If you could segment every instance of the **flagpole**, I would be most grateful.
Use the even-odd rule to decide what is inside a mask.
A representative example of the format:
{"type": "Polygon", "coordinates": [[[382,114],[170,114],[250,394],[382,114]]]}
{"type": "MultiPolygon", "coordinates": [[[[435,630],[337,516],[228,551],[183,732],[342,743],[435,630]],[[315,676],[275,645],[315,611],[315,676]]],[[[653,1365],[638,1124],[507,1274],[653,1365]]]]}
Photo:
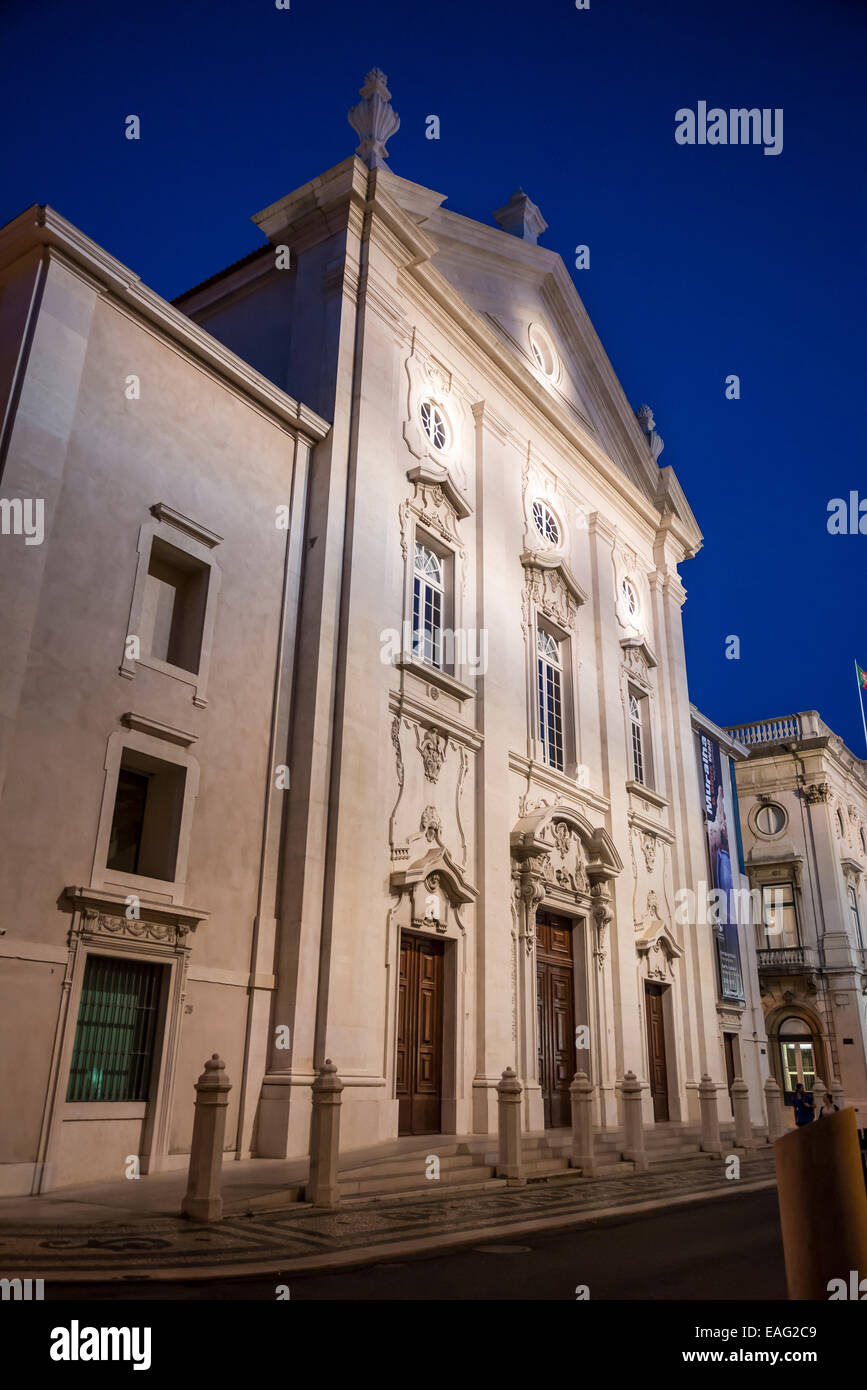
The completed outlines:
{"type": "Polygon", "coordinates": [[[859,698],[862,716],[862,724],[864,729],[865,745],[867,745],[867,719],[865,719],[865,715],[863,699],[863,688],[859,676],[859,667],[856,659],[855,663],[856,669],[856,681],[859,691],[859,698]]]}

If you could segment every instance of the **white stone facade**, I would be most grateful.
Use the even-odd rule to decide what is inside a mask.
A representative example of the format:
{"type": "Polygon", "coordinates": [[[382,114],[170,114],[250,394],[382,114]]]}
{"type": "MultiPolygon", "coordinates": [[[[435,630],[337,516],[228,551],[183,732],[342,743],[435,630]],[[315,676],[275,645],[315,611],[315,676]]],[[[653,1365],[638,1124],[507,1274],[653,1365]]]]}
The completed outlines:
{"type": "MultiPolygon", "coordinates": [[[[14,656],[4,690],[3,916],[0,959],[9,1020],[29,1019],[1,1052],[17,1121],[4,1128],[3,1191],[32,1191],[118,1173],[127,1154],[142,1154],[144,1172],[183,1163],[189,1150],[193,1079],[217,1050],[232,1081],[226,1145],[238,1157],[306,1154],[314,1070],[332,1057],[344,1082],[341,1143],[347,1150],[391,1140],[400,1132],[483,1134],[497,1131],[495,1084],[510,1065],[522,1083],[525,1130],[562,1122],[563,1085],[580,1065],[593,1079],[597,1125],[622,1124],[621,1081],[630,1070],[640,1078],[645,1123],[697,1122],[700,1077],[725,1078],[712,932],[675,921],[675,893],[703,878],[707,864],[682,635],[679,566],[702,544],[699,530],[647,414],[636,420],[560,258],[536,244],[542,217],[522,194],[501,210],[504,231],[442,209],[442,195],[397,177],[381,164],[389,130],[360,121],[374,168],[354,156],[255,217],[270,244],[167,306],[56,215],[34,210],[2,233],[9,335],[28,351],[9,355],[6,495],[44,495],[50,523],[41,549],[4,536],[0,564],[19,605],[3,639],[14,656]],[[161,963],[150,1090],[138,1103],[66,1100],[86,952],[161,963]],[[197,671],[128,654],[124,638],[147,619],[154,536],[197,572],[211,566],[197,671]],[[117,776],[154,773],[179,797],[177,855],[172,878],[106,871],[115,845],[117,776]],[[415,649],[414,603],[431,613],[430,649],[415,649]],[[126,405],[122,382],[139,375],[142,398],[126,405]],[[130,892],[140,899],[140,921],[125,916],[130,892]]],[[[745,1065],[755,1125],[763,1124],[759,1061],[745,1065]]]]}
{"type": "Polygon", "coordinates": [[[193,1082],[218,1043],[233,1079],[227,1132],[232,1146],[259,1099],[242,1085],[264,1043],[273,979],[273,918],[280,818],[285,796],[272,775],[289,724],[311,451],[329,427],[196,327],[52,210],[33,207],[0,232],[0,387],[4,404],[2,498],[41,501],[45,536],[34,545],[10,526],[0,538],[2,686],[0,690],[0,927],[0,1193],[29,1193],[97,1178],[123,1177],[130,1155],[145,1173],[185,1164],[191,1141],[193,1082]],[[152,988],[151,1068],[140,1099],[100,1099],[70,1100],[70,1072],[83,991],[93,960],[136,973],[152,988]],[[147,778],[154,810],[151,838],[136,866],[109,865],[120,776],[147,778]],[[196,653],[159,646],[156,573],[172,557],[199,621],[196,653]]]}

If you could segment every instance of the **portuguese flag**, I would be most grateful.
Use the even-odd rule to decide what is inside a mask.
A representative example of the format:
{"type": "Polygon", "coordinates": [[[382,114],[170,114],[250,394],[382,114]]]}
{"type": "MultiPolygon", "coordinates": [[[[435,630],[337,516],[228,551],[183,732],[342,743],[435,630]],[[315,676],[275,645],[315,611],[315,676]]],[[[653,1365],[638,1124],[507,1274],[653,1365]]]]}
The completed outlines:
{"type": "Polygon", "coordinates": [[[859,698],[861,707],[862,719],[862,725],[864,730],[865,742],[867,746],[867,716],[865,716],[863,691],[867,688],[867,670],[863,669],[856,660],[855,662],[856,672],[856,678],[859,690],[859,698]]]}
{"type": "Polygon", "coordinates": [[[858,681],[861,688],[867,689],[867,673],[856,661],[856,668],[858,681]]]}

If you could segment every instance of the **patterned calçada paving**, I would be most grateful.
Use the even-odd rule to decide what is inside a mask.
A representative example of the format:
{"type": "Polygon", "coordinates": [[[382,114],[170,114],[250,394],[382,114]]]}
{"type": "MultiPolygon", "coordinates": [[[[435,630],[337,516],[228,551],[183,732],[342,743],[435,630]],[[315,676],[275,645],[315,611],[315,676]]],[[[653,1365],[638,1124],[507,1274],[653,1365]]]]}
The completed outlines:
{"type": "Polygon", "coordinates": [[[150,1271],[188,1271],[192,1274],[221,1266],[254,1267],[271,1263],[287,1271],[293,1262],[357,1251],[362,1255],[387,1246],[489,1228],[504,1229],[526,1221],[579,1218],[644,1203],[719,1192],[773,1180],[774,1166],[767,1158],[742,1162],[740,1182],[726,1179],[724,1163],[710,1163],[699,1171],[631,1175],[610,1179],[537,1184],[471,1194],[388,1199],[326,1211],[297,1207],[228,1218],[207,1227],[170,1216],[127,1223],[104,1222],[59,1229],[45,1223],[14,1222],[0,1226],[0,1274],[59,1279],[86,1271],[96,1277],[148,1277],[150,1271]]]}

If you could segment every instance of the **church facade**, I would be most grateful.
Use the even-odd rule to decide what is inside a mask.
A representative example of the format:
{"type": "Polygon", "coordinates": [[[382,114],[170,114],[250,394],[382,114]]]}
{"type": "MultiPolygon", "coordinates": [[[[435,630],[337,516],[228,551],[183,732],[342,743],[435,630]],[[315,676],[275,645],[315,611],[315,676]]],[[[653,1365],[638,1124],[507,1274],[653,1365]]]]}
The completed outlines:
{"type": "MultiPolygon", "coordinates": [[[[18,864],[7,864],[1,962],[13,1005],[32,990],[33,1041],[20,1041],[11,1091],[28,1094],[4,1190],[36,1190],[118,1172],[126,1154],[142,1154],[144,1172],[183,1164],[189,1149],[193,1080],[204,1056],[219,1050],[233,1082],[226,1141],[235,1156],[292,1157],[308,1152],[312,1080],[328,1056],[344,1081],[340,1144],[349,1150],[416,1135],[495,1133],[498,1079],[511,1066],[521,1080],[526,1131],[569,1124],[568,1085],[577,1069],[592,1077],[598,1126],[618,1126],[624,1074],[639,1076],[646,1124],[697,1123],[702,1075],[724,1086],[732,1004],[722,999],[713,931],[676,918],[677,891],[706,881],[708,857],[683,643],[681,566],[702,538],[646,407],[631,408],[560,257],[537,244],[546,223],[520,190],[484,225],[443,208],[444,196],[387,169],[385,142],[398,126],[382,73],[372,72],[349,119],[361,137],[357,154],[254,216],[264,247],[165,306],[95,248],[85,269],[80,233],[46,253],[44,228],[26,253],[49,279],[29,330],[30,360],[14,399],[5,492],[33,493],[31,416],[59,481],[38,582],[22,542],[8,563],[37,618],[19,632],[21,677],[8,702],[6,821],[17,838],[18,864]],[[27,781],[32,740],[53,739],[75,801],[55,796],[52,860],[39,864],[40,898],[22,886],[45,791],[27,781]],[[93,1088],[111,998],[133,999],[136,1025],[118,1042],[114,1099],[93,1088]],[[133,376],[144,349],[162,388],[129,410],[108,368],[133,376]],[[60,361],[34,356],[52,296],[63,302],[60,361]],[[59,395],[49,383],[75,349],[78,374],[59,395]],[[107,545],[124,577],[105,591],[107,545]],[[66,654],[52,680],[43,674],[55,641],[66,654]],[[149,322],[135,349],[111,336],[149,322]]],[[[744,1059],[754,1125],[764,1124],[758,1051],[744,1059]]],[[[22,342],[29,298],[22,288],[18,323],[22,342]]]]}

